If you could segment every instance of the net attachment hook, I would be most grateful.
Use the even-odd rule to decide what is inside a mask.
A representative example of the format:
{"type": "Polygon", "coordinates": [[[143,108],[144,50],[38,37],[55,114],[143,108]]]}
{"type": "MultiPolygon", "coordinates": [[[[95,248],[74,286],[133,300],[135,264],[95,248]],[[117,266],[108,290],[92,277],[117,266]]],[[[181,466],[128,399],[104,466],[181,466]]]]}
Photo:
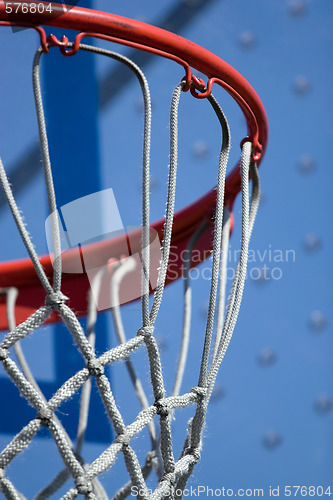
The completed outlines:
{"type": "Polygon", "coordinates": [[[82,38],[86,37],[107,38],[94,33],[79,32],[75,37],[74,42],[70,42],[66,36],[62,36],[60,41],[56,36],[52,34],[47,37],[47,39],[49,46],[54,46],[58,47],[62,55],[66,57],[70,57],[76,54],[80,50],[80,46],[82,38]]]}
{"type": "Polygon", "coordinates": [[[198,99],[203,99],[209,97],[212,91],[212,84],[211,79],[208,80],[207,85],[207,87],[205,82],[202,78],[198,78],[196,75],[192,74],[191,77],[191,82],[190,91],[193,97],[197,98],[198,99]]]}
{"type": "MultiPolygon", "coordinates": [[[[36,30],[40,37],[40,43],[42,50],[45,54],[49,54],[49,47],[56,46],[60,48],[60,50],[65,50],[69,43],[67,36],[62,36],[60,41],[56,36],[52,34],[47,36],[45,30],[41,26],[24,24],[24,25],[20,24],[20,26],[30,27],[36,30]]],[[[2,23],[6,25],[8,23],[2,23]]],[[[13,25],[13,23],[10,24],[13,25]]]]}
{"type": "Polygon", "coordinates": [[[70,42],[67,36],[63,35],[60,41],[54,34],[50,34],[47,38],[48,47],[58,47],[62,55],[66,56],[66,57],[74,55],[78,52],[80,43],[82,37],[80,32],[75,38],[74,43],[70,42]]]}
{"type": "Polygon", "coordinates": [[[47,37],[48,46],[51,47],[57,47],[59,48],[61,52],[67,48],[69,41],[67,36],[63,35],[60,41],[55,35],[51,34],[47,37]]]}

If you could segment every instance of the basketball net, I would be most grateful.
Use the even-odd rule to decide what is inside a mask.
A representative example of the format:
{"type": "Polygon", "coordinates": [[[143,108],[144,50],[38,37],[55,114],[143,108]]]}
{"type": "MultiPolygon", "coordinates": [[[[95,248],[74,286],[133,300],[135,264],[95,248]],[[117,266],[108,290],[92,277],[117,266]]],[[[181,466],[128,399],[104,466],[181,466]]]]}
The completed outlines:
{"type": "MultiPolygon", "coordinates": [[[[167,394],[159,346],[153,333],[162,301],[168,268],[173,225],[177,171],[178,129],[178,106],[186,83],[182,80],[174,89],[170,112],[170,164],[163,240],[156,287],[151,306],[149,301],[150,255],[149,163],[151,118],[151,107],[149,89],[145,76],[137,65],[122,55],[82,43],[78,49],[104,55],[128,66],[136,75],[142,90],[144,105],[143,171],[142,180],[142,247],[141,256],[142,292],[141,296],[142,320],[134,332],[125,332],[118,296],[121,283],[137,263],[131,256],[110,263],[112,270],[109,274],[110,294],[113,298],[112,317],[119,344],[98,356],[95,350],[95,328],[97,317],[95,297],[99,295],[107,270],[101,270],[94,278],[90,292],[86,332],[82,327],[75,314],[67,304],[68,298],[63,294],[61,285],[62,273],[61,242],[58,217],[52,217],[53,261],[53,277],[52,282],[43,269],[15,200],[2,162],[0,162],[0,180],[17,227],[46,295],[46,301],[23,323],[16,325],[15,306],[18,292],[14,286],[0,291],[6,298],[9,331],[0,344],[0,359],[7,374],[20,393],[35,410],[35,416],[11,441],[0,455],[0,488],[6,499],[24,499],[24,492],[18,491],[10,474],[6,475],[6,469],[35,439],[40,429],[45,427],[60,453],[64,468],[57,472],[52,482],[36,495],[36,499],[45,499],[56,493],[71,477],[75,484],[61,498],[68,500],[81,495],[90,500],[110,498],[111,493],[103,487],[100,475],[112,468],[119,454],[123,454],[128,474],[128,482],[112,497],[117,500],[127,497],[135,489],[138,499],[181,498],[189,478],[200,457],[207,410],[218,372],[234,331],[241,303],[246,276],[248,248],[259,201],[259,182],[256,163],[252,159],[252,145],[249,139],[243,143],[240,162],[242,209],[241,222],[241,251],[230,294],[227,300],[227,266],[231,215],[225,204],[225,184],[230,142],[229,126],[221,108],[211,93],[207,99],[215,114],[222,131],[222,143],[218,161],[216,202],[210,291],[201,362],[196,375],[197,384],[185,393],[181,391],[190,339],[192,291],[190,267],[191,259],[187,260],[182,279],[184,284],[182,339],[172,392],[167,394]],[[85,367],[62,384],[51,398],[47,399],[40,389],[24,356],[20,342],[30,334],[38,336],[42,325],[55,313],[69,331],[83,358],[85,367]],[[84,456],[85,433],[89,416],[91,382],[93,377],[113,431],[114,441],[91,463],[86,463],[84,456]],[[121,360],[125,362],[141,410],[134,421],[126,425],[117,403],[117,397],[105,372],[106,367],[121,360]],[[71,441],[61,420],[61,405],[81,390],[79,419],[76,441],[71,441]],[[173,447],[173,415],[186,407],[191,407],[193,416],[188,423],[180,455],[175,457],[173,447]],[[153,399],[146,394],[136,370],[133,355],[137,350],[145,350],[147,355],[153,399]],[[144,430],[148,430],[145,461],[141,464],[133,448],[131,441],[144,430]],[[146,482],[155,474],[155,489],[151,495],[146,482]],[[252,184],[252,194],[249,193],[250,177],[252,184]]],[[[44,51],[40,46],[35,55],[33,65],[33,84],[45,180],[50,214],[56,214],[57,208],[39,78],[40,62],[44,51]]],[[[190,255],[207,225],[205,221],[191,237],[186,248],[190,255]]]]}

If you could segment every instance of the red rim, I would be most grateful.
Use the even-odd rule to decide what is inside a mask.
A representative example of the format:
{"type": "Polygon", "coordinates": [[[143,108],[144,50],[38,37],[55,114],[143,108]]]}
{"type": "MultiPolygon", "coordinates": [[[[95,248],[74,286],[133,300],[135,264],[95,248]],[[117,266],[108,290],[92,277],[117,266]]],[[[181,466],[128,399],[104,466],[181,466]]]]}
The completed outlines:
{"type": "MultiPolygon", "coordinates": [[[[241,108],[247,121],[248,135],[255,145],[253,153],[259,164],[265,152],[268,136],[268,125],[267,116],[261,100],[245,78],[227,63],[212,53],[196,44],[177,35],[147,24],[110,14],[77,7],[69,7],[66,13],[64,5],[52,4],[52,16],[47,12],[36,14],[18,12],[9,16],[6,12],[6,6],[3,2],[0,6],[0,25],[32,26],[39,30],[43,44],[43,30],[40,25],[76,30],[129,45],[170,58],[181,64],[199,71],[208,77],[205,93],[197,86],[196,97],[206,97],[214,82],[220,85],[235,99],[241,108]]],[[[213,234],[213,217],[217,191],[213,189],[204,196],[175,214],[172,241],[178,255],[175,272],[167,276],[166,284],[182,276],[181,252],[185,249],[192,234],[207,220],[208,227],[197,243],[196,250],[200,252],[202,262],[212,248],[213,234]]],[[[30,259],[0,264],[0,288],[14,286],[20,289],[17,301],[16,316],[18,322],[22,322],[45,302],[45,292],[38,279],[30,259]]],[[[63,274],[63,292],[70,297],[70,305],[79,316],[84,315],[87,309],[87,293],[90,286],[86,274],[63,274]]],[[[90,245],[86,251],[99,255],[101,259],[120,258],[118,250],[121,246],[120,238],[90,245]]],[[[240,190],[240,180],[239,165],[236,166],[226,179],[225,205],[231,210],[236,196],[240,190]]],[[[0,329],[7,329],[5,298],[0,297],[0,329]]],[[[41,261],[47,274],[51,278],[53,269],[50,256],[42,256],[41,261]]],[[[151,224],[162,239],[163,233],[164,219],[151,224]]],[[[134,237],[138,242],[138,248],[131,248],[133,254],[140,250],[140,239],[134,237]]],[[[53,316],[49,321],[55,321],[57,317],[53,316]]],[[[85,34],[81,34],[77,39],[79,41],[85,34]]],[[[199,263],[199,258],[192,267],[199,263]]],[[[194,76],[192,81],[198,82],[194,76]]],[[[66,258],[70,259],[70,251],[66,258]]]]}

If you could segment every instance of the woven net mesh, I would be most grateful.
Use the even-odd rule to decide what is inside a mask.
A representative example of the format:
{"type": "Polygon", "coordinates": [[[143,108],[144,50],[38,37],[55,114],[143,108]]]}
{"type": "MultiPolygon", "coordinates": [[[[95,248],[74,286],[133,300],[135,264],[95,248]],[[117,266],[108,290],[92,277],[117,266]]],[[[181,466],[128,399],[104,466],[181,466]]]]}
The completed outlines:
{"type": "MultiPolygon", "coordinates": [[[[18,291],[13,287],[0,292],[6,295],[9,330],[0,344],[0,360],[7,374],[20,393],[35,410],[35,416],[10,442],[0,455],[0,489],[6,498],[14,500],[24,499],[24,492],[19,492],[6,468],[28,447],[42,427],[46,428],[57,448],[63,462],[63,468],[47,486],[34,497],[40,500],[56,495],[70,477],[75,483],[61,498],[68,500],[82,495],[89,500],[110,498],[111,492],[105,490],[100,479],[102,473],[112,468],[119,454],[123,455],[128,473],[128,482],[112,498],[119,499],[127,497],[135,489],[137,498],[181,498],[188,479],[200,457],[202,437],[207,409],[219,368],[234,330],[241,302],[246,275],[248,247],[259,199],[259,183],[256,164],[251,161],[251,145],[249,141],[243,144],[240,165],[242,184],[242,227],[240,256],[228,300],[226,296],[227,283],[226,274],[230,227],[230,213],[224,205],[224,194],[227,164],[230,146],[230,135],[227,121],[220,106],[211,94],[208,98],[222,129],[222,143],[218,164],[217,195],[209,303],[201,364],[198,368],[198,383],[186,393],[180,393],[189,344],[191,325],[191,299],[190,258],[184,269],[184,308],[181,346],[173,390],[167,395],[159,347],[154,334],[154,328],[162,300],[169,259],[174,211],[177,170],[178,106],[184,83],[177,84],[173,94],[170,115],[170,157],[168,190],[161,258],[156,289],[151,306],[149,300],[150,255],[149,250],[149,163],[151,108],[148,84],[141,70],[130,60],[119,54],[87,45],[81,45],[79,49],[102,54],[126,64],[135,74],[141,86],[145,106],[144,121],[142,199],[142,322],[132,334],[126,337],[120,306],[112,306],[112,314],[119,345],[98,356],[95,350],[95,329],[97,314],[94,298],[100,292],[103,270],[95,276],[90,294],[86,332],[82,327],[61,290],[62,261],[58,218],[52,217],[52,230],[54,257],[52,286],[41,265],[16,203],[2,161],[0,165],[0,176],[3,189],[20,234],[46,293],[46,302],[22,324],[15,324],[15,303],[18,291]],[[40,328],[55,311],[70,333],[84,361],[84,367],[62,384],[51,398],[47,399],[38,385],[24,357],[20,341],[31,334],[38,335],[40,328]],[[113,431],[113,442],[91,463],[86,463],[83,453],[91,389],[93,377],[113,431]],[[126,425],[116,402],[105,367],[120,360],[124,361],[142,409],[132,423],[126,425]],[[61,421],[60,413],[61,405],[80,392],[80,417],[76,441],[72,441],[61,421]],[[179,457],[174,456],[172,417],[175,412],[189,406],[193,409],[179,457]],[[153,397],[150,401],[136,372],[131,356],[138,349],[146,350],[153,397]],[[145,461],[141,464],[132,446],[133,438],[145,430],[149,431],[148,436],[145,461]],[[149,490],[146,482],[151,473],[156,475],[156,486],[153,492],[149,490]],[[252,180],[252,196],[249,192],[249,174],[252,180]]],[[[33,83],[45,180],[50,214],[55,213],[57,209],[39,79],[39,71],[42,49],[38,48],[33,63],[33,83]]],[[[116,298],[122,281],[133,265],[133,260],[129,257],[119,261],[110,281],[111,293],[116,298]]],[[[208,223],[203,223],[190,239],[187,249],[190,255],[208,223]]]]}

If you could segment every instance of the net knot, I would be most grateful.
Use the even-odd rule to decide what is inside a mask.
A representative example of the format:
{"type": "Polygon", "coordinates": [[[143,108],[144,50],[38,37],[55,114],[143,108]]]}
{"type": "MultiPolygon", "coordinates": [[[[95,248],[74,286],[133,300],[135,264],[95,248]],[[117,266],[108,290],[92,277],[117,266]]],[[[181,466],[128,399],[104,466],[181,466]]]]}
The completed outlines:
{"type": "Polygon", "coordinates": [[[123,446],[127,446],[129,445],[130,437],[125,434],[118,434],[115,439],[115,443],[121,444],[123,446]]]}
{"type": "Polygon", "coordinates": [[[83,495],[87,495],[90,493],[92,493],[93,489],[92,483],[84,476],[80,476],[76,478],[75,481],[76,488],[79,494],[83,495]]]}
{"type": "Polygon", "coordinates": [[[156,455],[156,451],[155,450],[151,450],[147,453],[146,460],[147,465],[149,465],[153,464],[156,460],[157,459],[156,455]]]}
{"type": "Polygon", "coordinates": [[[169,408],[167,403],[164,399],[160,399],[160,400],[155,401],[154,405],[156,409],[157,414],[162,417],[167,417],[169,414],[169,408]]]}
{"type": "Polygon", "coordinates": [[[4,361],[8,356],[8,352],[7,349],[5,349],[0,347],[0,361],[4,361]]]}
{"type": "Polygon", "coordinates": [[[154,326],[142,326],[144,327],[140,327],[137,333],[137,335],[140,335],[146,338],[148,338],[152,336],[154,332],[154,326]]]}
{"type": "Polygon", "coordinates": [[[189,453],[194,459],[196,464],[200,459],[201,455],[201,454],[199,449],[197,448],[193,449],[191,449],[190,448],[189,453]]]}
{"type": "Polygon", "coordinates": [[[168,472],[164,474],[163,473],[162,480],[168,482],[170,486],[174,486],[175,482],[175,476],[174,472],[168,472]]]}
{"type": "Polygon", "coordinates": [[[104,366],[96,359],[92,359],[88,361],[87,365],[87,369],[88,369],[91,376],[95,376],[98,377],[103,375],[104,373],[104,366]]]}
{"type": "Polygon", "coordinates": [[[42,408],[38,411],[38,417],[37,417],[40,421],[42,426],[48,426],[49,422],[52,419],[53,415],[53,411],[46,407],[42,408]]]}
{"type": "Polygon", "coordinates": [[[68,298],[60,291],[56,292],[52,292],[48,294],[45,300],[45,304],[53,309],[58,311],[68,298]]]}
{"type": "Polygon", "coordinates": [[[207,393],[207,389],[205,387],[195,386],[191,388],[190,391],[198,396],[199,396],[201,402],[204,399],[207,393]]]}
{"type": "Polygon", "coordinates": [[[4,479],[5,477],[5,470],[1,468],[0,469],[0,479],[4,479]]]}

